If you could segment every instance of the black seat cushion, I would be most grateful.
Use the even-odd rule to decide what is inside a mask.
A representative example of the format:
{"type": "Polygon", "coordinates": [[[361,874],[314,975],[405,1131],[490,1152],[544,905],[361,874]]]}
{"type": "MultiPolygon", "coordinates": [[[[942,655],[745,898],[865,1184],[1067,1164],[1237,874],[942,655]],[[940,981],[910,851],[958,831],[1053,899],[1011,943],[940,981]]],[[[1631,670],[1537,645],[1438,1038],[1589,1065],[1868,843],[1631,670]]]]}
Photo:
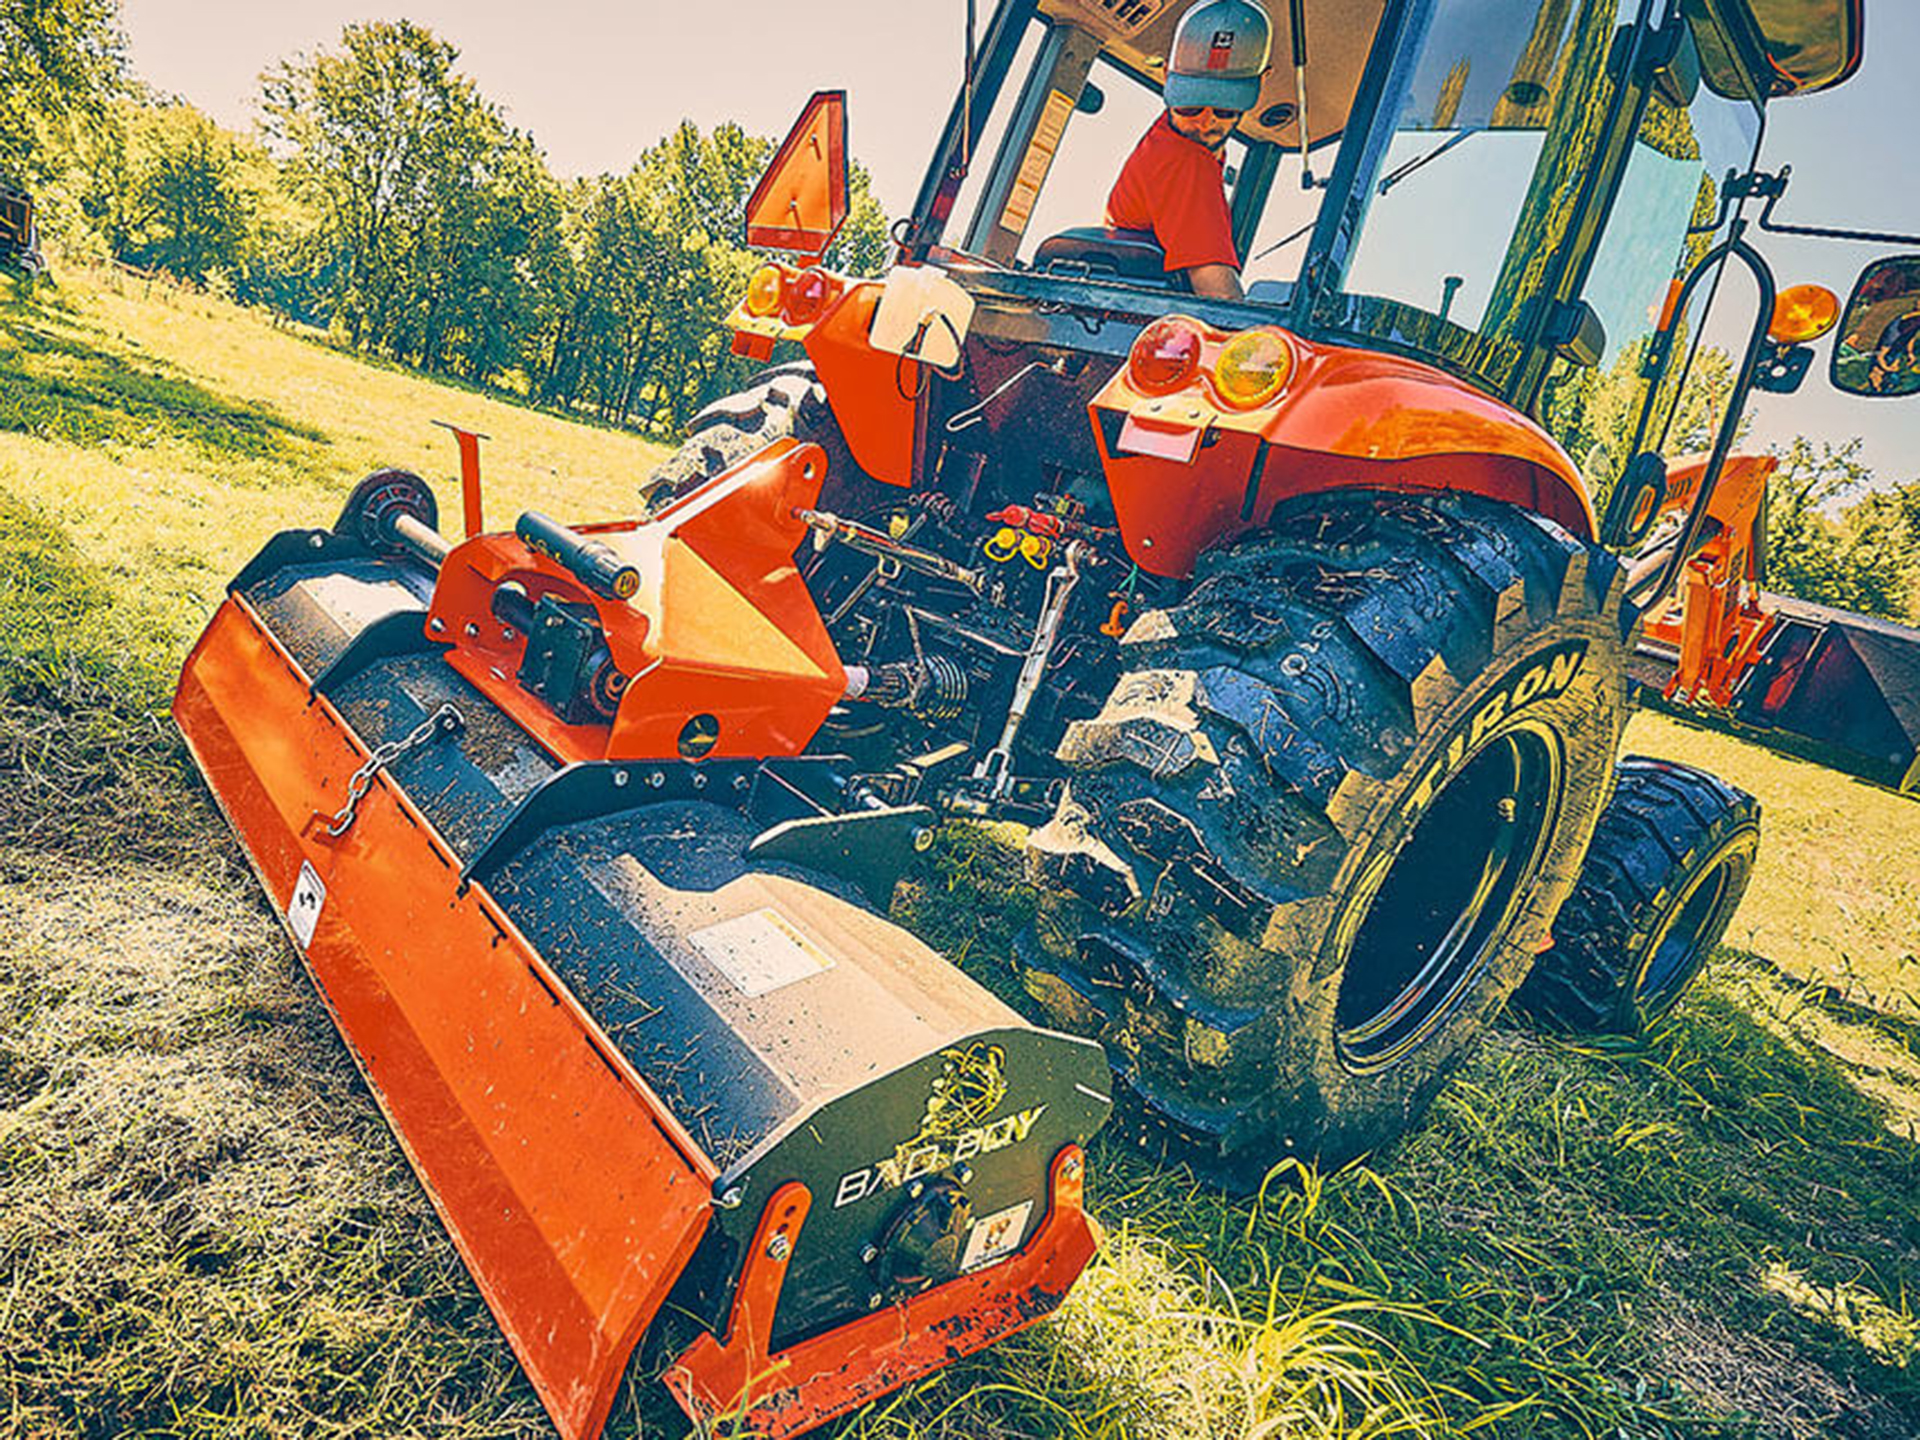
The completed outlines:
{"type": "Polygon", "coordinates": [[[1040,271],[1107,273],[1129,281],[1150,283],[1159,286],[1184,285],[1184,272],[1166,272],[1164,251],[1152,232],[1088,226],[1068,230],[1042,241],[1035,254],[1034,267],[1040,271]]]}

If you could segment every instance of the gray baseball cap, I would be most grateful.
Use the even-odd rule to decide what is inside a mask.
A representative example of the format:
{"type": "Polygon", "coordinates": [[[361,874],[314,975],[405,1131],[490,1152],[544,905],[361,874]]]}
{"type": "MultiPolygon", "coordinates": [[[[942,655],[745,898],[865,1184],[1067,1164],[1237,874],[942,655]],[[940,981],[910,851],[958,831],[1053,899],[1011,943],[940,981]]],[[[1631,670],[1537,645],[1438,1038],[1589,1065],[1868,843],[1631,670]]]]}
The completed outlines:
{"type": "Polygon", "coordinates": [[[1168,107],[1208,106],[1243,111],[1253,108],[1259,97],[1262,77],[1268,66],[1272,34],[1271,23],[1264,9],[1245,0],[1210,0],[1189,10],[1178,23],[1169,53],[1163,99],[1168,107]]]}

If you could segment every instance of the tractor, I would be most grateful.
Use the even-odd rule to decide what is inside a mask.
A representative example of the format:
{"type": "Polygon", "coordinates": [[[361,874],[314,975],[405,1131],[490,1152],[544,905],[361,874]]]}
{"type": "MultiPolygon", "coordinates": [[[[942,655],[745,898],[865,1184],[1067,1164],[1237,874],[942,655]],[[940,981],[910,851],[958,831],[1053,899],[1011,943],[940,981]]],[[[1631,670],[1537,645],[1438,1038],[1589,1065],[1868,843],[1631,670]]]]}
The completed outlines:
{"type": "Polygon", "coordinates": [[[1754,801],[1701,771],[1617,753],[1637,693],[1733,711],[1914,782],[1913,686],[1884,682],[1837,722],[1831,654],[1913,657],[1920,635],[1774,602],[1763,587],[1766,460],[1732,453],[1751,387],[1793,388],[1836,321],[1835,382],[1888,395],[1920,388],[1898,328],[1920,300],[1920,259],[1871,267],[1849,306],[1807,286],[1780,292],[1754,245],[1787,183],[1754,167],[1766,104],[1841,83],[1859,63],[1862,15],[1844,0],[1268,0],[1282,54],[1227,144],[1243,301],[1188,292],[1151,234],[1088,225],[1122,155],[1159,109],[1166,46],[1189,0],[1001,0],[979,41],[886,276],[841,276],[820,263],[848,209],[846,95],[814,95],[746,207],[747,242],[773,252],[727,320],[734,350],[768,368],[696,418],[684,445],[640,486],[637,518],[566,524],[534,511],[488,531],[475,436],[461,435],[463,539],[442,535],[433,488],[403,470],[370,475],[331,527],[281,533],[242,572],[185,666],[174,709],[191,749],[495,1315],[564,1436],[596,1434],[643,1335],[689,1415],[797,1435],[1054,1309],[1098,1245],[1082,1200],[1086,1143],[1102,1123],[1216,1184],[1250,1189],[1287,1161],[1339,1164],[1409,1127],[1509,999],[1558,1025],[1632,1030],[1672,1005],[1739,903],[1759,838],[1754,801]],[[947,822],[1015,822],[1035,909],[1011,956],[1024,1014],[887,919],[894,883],[947,822]],[[1714,324],[1747,336],[1707,454],[1666,454],[1672,421],[1714,324]],[[1576,463],[1555,432],[1608,384],[1638,410],[1631,445],[1576,463]]]}
{"type": "Polygon", "coordinates": [[[39,245],[34,202],[29,194],[0,179],[0,271],[30,280],[45,269],[39,245]]]}

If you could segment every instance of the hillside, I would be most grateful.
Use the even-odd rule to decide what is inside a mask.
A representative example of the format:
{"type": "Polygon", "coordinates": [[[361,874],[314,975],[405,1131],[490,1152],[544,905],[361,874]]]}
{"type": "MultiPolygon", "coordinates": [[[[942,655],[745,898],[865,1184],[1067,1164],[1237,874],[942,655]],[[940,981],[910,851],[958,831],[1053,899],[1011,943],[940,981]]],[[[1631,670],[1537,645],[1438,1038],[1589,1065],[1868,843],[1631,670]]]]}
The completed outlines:
{"type": "MultiPolygon", "coordinates": [[[[477,1437],[551,1433],[164,715],[172,675],[231,574],[277,529],[330,522],[350,486],[371,469],[400,464],[434,480],[445,516],[459,513],[448,421],[483,432],[490,520],[535,507],[575,522],[623,514],[661,448],[360,362],[222,301],[72,273],[31,309],[0,292],[0,1296],[0,1431],[25,1436],[347,1434],[477,1437]]],[[[1638,717],[1627,747],[1708,766],[1761,797],[1768,828],[1754,887],[1703,984],[1646,1044],[1581,1046],[1506,1027],[1443,1096],[1422,1128],[1366,1169],[1277,1180],[1258,1201],[1227,1203],[1111,1141],[1095,1145],[1091,1202],[1111,1241],[1059,1318],[829,1432],[862,1438],[1489,1435],[1528,1437],[1780,1436],[1912,1440],[1920,1385],[1920,805],[1662,717],[1638,717]]],[[[903,889],[897,906],[966,967],[999,969],[1023,902],[994,837],[961,835],[903,889]]],[[[610,1434],[683,1434],[642,1353],[610,1434]]]]}

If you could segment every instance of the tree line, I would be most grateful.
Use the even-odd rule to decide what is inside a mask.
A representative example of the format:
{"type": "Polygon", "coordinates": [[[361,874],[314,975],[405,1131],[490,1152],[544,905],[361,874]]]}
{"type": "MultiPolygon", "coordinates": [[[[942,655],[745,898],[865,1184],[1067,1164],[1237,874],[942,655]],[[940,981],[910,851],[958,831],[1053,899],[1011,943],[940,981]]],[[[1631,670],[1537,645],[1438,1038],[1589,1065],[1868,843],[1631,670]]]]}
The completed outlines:
{"type": "MultiPolygon", "coordinates": [[[[705,134],[688,121],[642,152],[626,174],[560,180],[536,145],[459,68],[456,46],[408,20],[348,25],[336,46],[287,59],[263,76],[258,133],[234,134],[185,101],[148,92],[127,74],[115,0],[0,0],[0,175],[37,191],[46,237],[69,255],[95,254],[164,273],[328,330],[340,343],[399,363],[644,430],[672,435],[701,404],[738,386],[746,371],[717,323],[743,291],[757,260],[738,243],[743,202],[772,154],[773,142],[726,123],[705,134]]],[[[869,274],[886,262],[886,220],[856,165],[850,217],[828,263],[869,274]]]]}
{"type": "MultiPolygon", "coordinates": [[[[399,363],[669,436],[703,403],[738,387],[746,372],[717,323],[743,291],[756,260],[737,243],[742,204],[772,152],[772,142],[727,123],[705,134],[688,122],[641,153],[628,172],[567,181],[553,176],[537,146],[460,72],[454,45],[406,20],[349,25],[336,46],[286,60],[264,76],[258,134],[230,133],[187,102],[147,92],[127,74],[117,0],[0,0],[0,177],[30,186],[43,202],[43,232],[62,249],[149,267],[328,330],[339,342],[399,363]]],[[[1920,621],[1920,481],[1879,489],[1851,446],[1798,442],[1788,448],[1771,492],[1771,584],[1815,601],[1920,621]]],[[[1580,372],[1549,396],[1548,421],[1605,497],[1641,398],[1634,351],[1607,373],[1580,372]]],[[[885,219],[855,167],[852,215],[828,262],[852,273],[876,273],[888,255],[885,219]]],[[[1705,448],[1732,376],[1724,358],[1703,353],[1704,383],[1679,399],[1672,448],[1705,448]]]]}

